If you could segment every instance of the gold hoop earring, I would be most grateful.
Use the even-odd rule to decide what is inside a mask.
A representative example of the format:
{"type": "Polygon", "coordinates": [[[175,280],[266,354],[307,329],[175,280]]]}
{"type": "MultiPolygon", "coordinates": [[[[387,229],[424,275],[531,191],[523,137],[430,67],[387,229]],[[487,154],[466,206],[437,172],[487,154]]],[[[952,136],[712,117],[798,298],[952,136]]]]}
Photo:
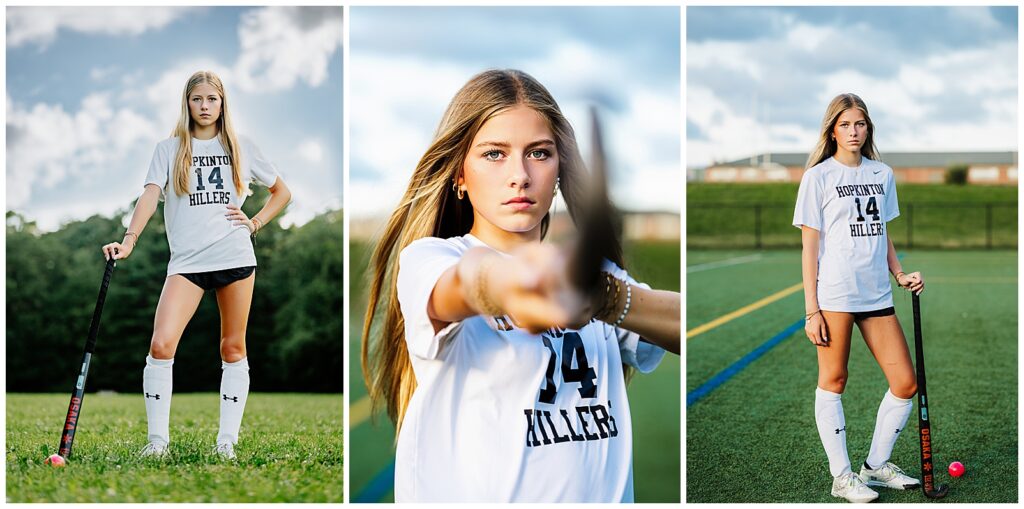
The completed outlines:
{"type": "Polygon", "coordinates": [[[458,186],[457,182],[453,179],[452,191],[456,192],[458,199],[460,200],[464,199],[465,195],[465,190],[462,188],[458,186]]]}

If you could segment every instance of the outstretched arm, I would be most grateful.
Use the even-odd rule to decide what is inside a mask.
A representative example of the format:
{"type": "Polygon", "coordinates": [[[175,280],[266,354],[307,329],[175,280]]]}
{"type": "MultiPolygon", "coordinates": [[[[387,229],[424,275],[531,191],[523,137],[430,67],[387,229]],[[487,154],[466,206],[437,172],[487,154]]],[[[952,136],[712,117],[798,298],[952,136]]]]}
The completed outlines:
{"type": "Polygon", "coordinates": [[[529,244],[519,248],[509,257],[487,248],[478,247],[466,251],[457,264],[443,273],[434,288],[429,301],[428,313],[434,324],[435,330],[439,330],[447,324],[480,314],[496,316],[508,314],[520,327],[535,333],[554,327],[567,327],[576,322],[586,322],[580,318],[585,312],[583,299],[571,289],[565,275],[564,258],[555,247],[547,244],[529,244]]]}

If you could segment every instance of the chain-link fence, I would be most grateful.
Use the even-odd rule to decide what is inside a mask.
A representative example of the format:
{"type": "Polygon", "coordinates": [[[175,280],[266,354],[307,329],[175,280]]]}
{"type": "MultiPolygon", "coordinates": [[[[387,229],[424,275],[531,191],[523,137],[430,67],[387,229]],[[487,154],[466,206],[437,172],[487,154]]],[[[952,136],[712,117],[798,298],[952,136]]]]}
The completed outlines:
{"type": "MultiPolygon", "coordinates": [[[[897,248],[1005,249],[1017,248],[1018,206],[1016,202],[960,203],[921,202],[900,203],[901,215],[887,224],[887,233],[897,248]]],[[[686,223],[688,248],[788,248],[801,246],[801,234],[792,225],[794,203],[749,203],[688,201],[686,223]]]]}

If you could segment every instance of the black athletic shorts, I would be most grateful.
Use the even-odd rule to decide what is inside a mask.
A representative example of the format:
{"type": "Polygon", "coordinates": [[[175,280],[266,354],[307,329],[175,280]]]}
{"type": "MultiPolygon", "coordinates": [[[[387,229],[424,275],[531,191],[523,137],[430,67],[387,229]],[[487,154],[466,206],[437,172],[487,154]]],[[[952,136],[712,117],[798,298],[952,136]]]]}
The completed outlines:
{"type": "Polygon", "coordinates": [[[891,316],[895,314],[894,307],[890,307],[886,308],[872,311],[858,312],[853,312],[852,314],[856,322],[865,318],[891,316]]]}
{"type": "Polygon", "coordinates": [[[207,272],[191,273],[181,273],[180,275],[184,277],[197,286],[205,290],[217,289],[248,277],[256,270],[255,266],[241,267],[207,272]]]}

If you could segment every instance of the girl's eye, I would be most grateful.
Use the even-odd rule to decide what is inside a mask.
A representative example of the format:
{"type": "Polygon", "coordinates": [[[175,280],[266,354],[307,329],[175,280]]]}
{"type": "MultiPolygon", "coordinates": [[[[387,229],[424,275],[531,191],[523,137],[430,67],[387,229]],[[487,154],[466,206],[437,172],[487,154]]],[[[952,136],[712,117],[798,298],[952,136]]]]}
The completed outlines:
{"type": "Polygon", "coordinates": [[[537,149],[529,152],[528,156],[532,158],[540,160],[544,160],[548,158],[550,154],[547,150],[537,149]]]}
{"type": "Polygon", "coordinates": [[[483,155],[485,159],[492,161],[496,161],[500,159],[502,155],[501,151],[496,150],[492,150],[484,153],[483,155]]]}

